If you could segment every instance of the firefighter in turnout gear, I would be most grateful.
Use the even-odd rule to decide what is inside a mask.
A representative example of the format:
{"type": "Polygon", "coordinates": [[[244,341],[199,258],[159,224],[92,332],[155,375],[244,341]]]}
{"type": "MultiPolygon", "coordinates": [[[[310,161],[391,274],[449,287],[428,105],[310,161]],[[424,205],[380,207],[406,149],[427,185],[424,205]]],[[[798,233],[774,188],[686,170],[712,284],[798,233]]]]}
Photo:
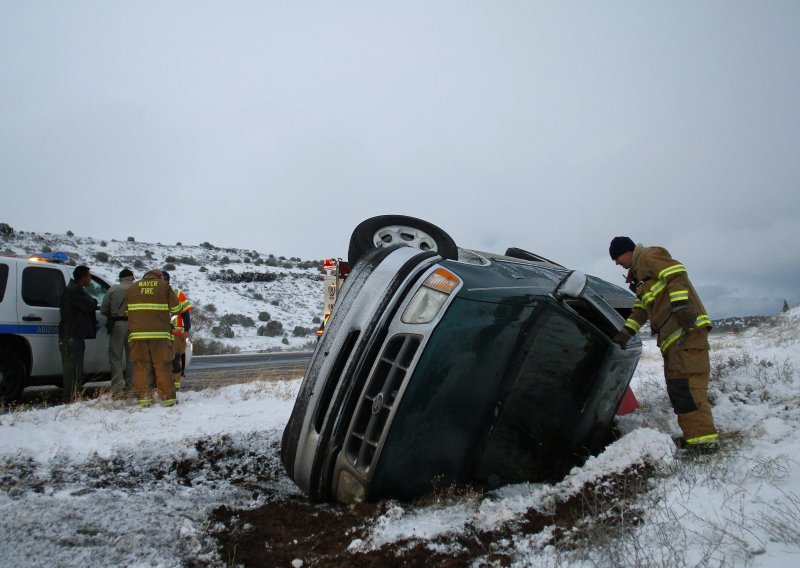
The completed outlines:
{"type": "Polygon", "coordinates": [[[175,293],[164,279],[161,271],[156,269],[148,272],[138,281],[133,283],[126,294],[129,330],[129,354],[134,367],[134,390],[140,406],[144,407],[153,405],[152,392],[153,376],[162,405],[171,406],[177,403],[171,368],[174,355],[172,330],[170,320],[170,315],[180,313],[182,307],[175,293]]]}
{"type": "MultiPolygon", "coordinates": [[[[182,290],[173,287],[179,302],[182,307],[182,311],[177,314],[173,314],[171,318],[173,338],[173,346],[175,354],[172,364],[172,373],[175,389],[180,390],[181,380],[184,375],[186,346],[191,326],[190,312],[192,309],[192,305],[182,290]]],[[[171,279],[168,271],[161,271],[166,282],[170,283],[171,279]]]]}
{"type": "Polygon", "coordinates": [[[657,336],[657,344],[663,356],[667,392],[684,437],[677,441],[679,446],[693,453],[710,453],[720,449],[707,394],[710,370],[708,334],[711,328],[711,321],[698,295],[689,279],[684,265],[672,258],[668,251],[660,246],[647,247],[635,243],[629,237],[615,237],[610,243],[609,254],[616,264],[628,269],[626,280],[636,295],[633,310],[614,340],[624,349],[627,342],[649,319],[652,333],[657,336]]]}

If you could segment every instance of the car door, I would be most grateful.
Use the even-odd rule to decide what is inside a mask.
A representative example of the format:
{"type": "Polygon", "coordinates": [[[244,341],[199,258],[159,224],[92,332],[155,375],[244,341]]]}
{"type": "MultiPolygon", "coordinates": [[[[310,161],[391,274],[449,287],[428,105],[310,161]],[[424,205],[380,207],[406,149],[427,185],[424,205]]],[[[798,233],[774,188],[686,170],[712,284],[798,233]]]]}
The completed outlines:
{"type": "Polygon", "coordinates": [[[58,342],[58,332],[60,299],[66,286],[66,273],[61,267],[42,263],[32,263],[23,267],[18,273],[18,286],[20,297],[17,303],[17,317],[20,333],[30,343],[33,359],[31,376],[59,375],[63,372],[58,342]]]}
{"type": "MultiPolygon", "coordinates": [[[[84,368],[85,373],[109,373],[109,369],[108,349],[109,335],[105,324],[106,318],[100,314],[99,308],[110,286],[110,285],[101,278],[93,274],[91,283],[85,289],[97,302],[98,309],[96,313],[98,327],[95,339],[87,339],[85,343],[84,368]]],[[[86,381],[91,381],[93,377],[87,377],[86,381]]]]}

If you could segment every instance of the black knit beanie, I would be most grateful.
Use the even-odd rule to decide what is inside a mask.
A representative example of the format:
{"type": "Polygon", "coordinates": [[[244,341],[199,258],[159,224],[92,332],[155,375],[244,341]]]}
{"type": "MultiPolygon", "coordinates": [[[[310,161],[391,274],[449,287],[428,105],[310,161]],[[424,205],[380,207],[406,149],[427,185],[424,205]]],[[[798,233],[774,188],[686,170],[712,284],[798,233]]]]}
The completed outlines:
{"type": "Polygon", "coordinates": [[[634,243],[628,236],[615,236],[610,243],[609,252],[612,260],[616,260],[621,255],[628,251],[632,251],[636,248],[634,243]]]}

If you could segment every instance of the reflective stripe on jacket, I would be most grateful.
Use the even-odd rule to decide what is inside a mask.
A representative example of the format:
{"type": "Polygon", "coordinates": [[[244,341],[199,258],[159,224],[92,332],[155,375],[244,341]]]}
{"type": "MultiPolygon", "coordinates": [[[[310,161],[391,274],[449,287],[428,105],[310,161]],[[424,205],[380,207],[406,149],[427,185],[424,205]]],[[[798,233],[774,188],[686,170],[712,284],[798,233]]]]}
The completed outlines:
{"type": "Polygon", "coordinates": [[[158,278],[160,271],[150,271],[144,275],[142,279],[132,284],[128,290],[126,296],[129,330],[129,341],[161,339],[172,340],[170,314],[178,312],[180,307],[177,296],[168,283],[158,278]]]}
{"type": "Polygon", "coordinates": [[[632,312],[624,325],[633,334],[637,333],[645,322],[649,320],[654,334],[658,334],[657,341],[662,353],[686,334],[674,316],[675,310],[687,308],[697,315],[694,328],[711,327],[711,321],[697,293],[690,282],[684,265],[672,258],[667,250],[661,247],[646,247],[637,243],[633,254],[632,265],[628,275],[628,281],[636,284],[636,298],[632,312]]]}
{"type": "Polygon", "coordinates": [[[185,330],[183,314],[189,311],[193,308],[189,300],[182,290],[178,289],[173,289],[176,293],[179,303],[179,313],[172,315],[171,321],[173,334],[178,335],[182,334],[185,330]]]}

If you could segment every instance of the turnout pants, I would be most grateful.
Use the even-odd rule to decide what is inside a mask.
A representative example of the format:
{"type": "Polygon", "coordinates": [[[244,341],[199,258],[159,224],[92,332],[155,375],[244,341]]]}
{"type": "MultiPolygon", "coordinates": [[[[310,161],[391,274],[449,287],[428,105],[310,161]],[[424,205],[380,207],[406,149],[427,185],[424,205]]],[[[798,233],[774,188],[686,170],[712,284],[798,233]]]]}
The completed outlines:
{"type": "Polygon", "coordinates": [[[174,404],[176,400],[176,394],[171,371],[171,365],[174,355],[172,341],[161,339],[154,340],[134,340],[129,342],[130,357],[133,364],[134,374],[134,389],[139,403],[151,402],[151,387],[154,377],[156,388],[163,404],[174,404]]]}
{"type": "Polygon", "coordinates": [[[708,329],[701,329],[688,334],[684,340],[671,346],[664,354],[664,370],[668,394],[685,439],[688,440],[716,433],[707,393],[710,373],[708,329]]]}

